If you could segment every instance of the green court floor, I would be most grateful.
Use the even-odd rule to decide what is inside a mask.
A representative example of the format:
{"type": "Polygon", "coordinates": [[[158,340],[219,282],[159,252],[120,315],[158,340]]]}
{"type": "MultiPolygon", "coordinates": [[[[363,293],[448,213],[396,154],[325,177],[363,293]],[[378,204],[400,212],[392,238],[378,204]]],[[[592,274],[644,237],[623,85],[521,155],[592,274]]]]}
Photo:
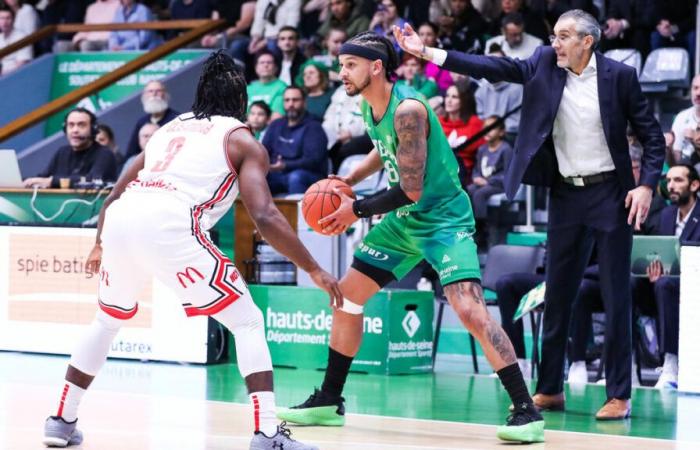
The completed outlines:
{"type": "MultiPolygon", "coordinates": [[[[472,375],[463,371],[455,372],[449,364],[438,364],[438,371],[434,374],[391,376],[351,374],[345,390],[347,412],[372,415],[464,422],[492,425],[502,424],[506,418],[509,401],[498,380],[487,375],[472,375]]],[[[627,421],[603,423],[595,421],[593,416],[605,399],[604,387],[590,384],[578,389],[567,389],[567,413],[545,413],[546,429],[556,430],[682,440],[696,445],[687,448],[700,448],[700,429],[697,425],[697,417],[700,410],[700,397],[684,395],[669,391],[663,392],[648,388],[635,388],[633,395],[633,417],[627,421]]],[[[109,360],[90,388],[106,391],[248,403],[246,388],[235,364],[204,366],[113,360],[109,360]]],[[[0,386],[18,383],[28,385],[55,386],[57,399],[68,359],[63,357],[0,352],[0,386]]],[[[276,400],[279,406],[289,406],[303,401],[322,380],[323,371],[276,368],[275,373],[276,400]]]]}

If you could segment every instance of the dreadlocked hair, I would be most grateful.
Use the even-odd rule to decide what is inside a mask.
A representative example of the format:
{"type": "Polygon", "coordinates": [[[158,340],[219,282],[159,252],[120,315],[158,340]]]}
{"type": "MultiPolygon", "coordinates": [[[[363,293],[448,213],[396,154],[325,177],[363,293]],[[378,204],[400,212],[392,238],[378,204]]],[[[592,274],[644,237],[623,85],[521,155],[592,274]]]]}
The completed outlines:
{"type": "Polygon", "coordinates": [[[247,106],[247,94],[245,77],[242,70],[227,53],[219,50],[211,55],[204,64],[202,70],[198,84],[194,102],[192,106],[192,111],[196,119],[202,119],[217,115],[233,117],[244,122],[247,106]]]}
{"type": "Polygon", "coordinates": [[[377,51],[387,56],[387,61],[384,67],[387,80],[391,80],[394,76],[395,71],[399,65],[399,60],[393,43],[388,39],[371,31],[365,31],[354,36],[346,42],[367,47],[377,51]]]}

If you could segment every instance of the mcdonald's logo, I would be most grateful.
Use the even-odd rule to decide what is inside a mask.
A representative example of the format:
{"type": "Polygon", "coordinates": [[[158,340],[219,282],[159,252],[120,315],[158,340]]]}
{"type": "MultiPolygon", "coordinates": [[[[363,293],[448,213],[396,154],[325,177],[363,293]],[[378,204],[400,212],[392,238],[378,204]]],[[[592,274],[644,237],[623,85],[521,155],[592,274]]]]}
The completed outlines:
{"type": "Polygon", "coordinates": [[[190,284],[197,283],[193,275],[197,275],[201,281],[205,277],[196,269],[192,267],[188,267],[182,272],[178,272],[176,275],[178,280],[182,287],[186,289],[189,286],[184,282],[184,278],[188,280],[190,284]]]}

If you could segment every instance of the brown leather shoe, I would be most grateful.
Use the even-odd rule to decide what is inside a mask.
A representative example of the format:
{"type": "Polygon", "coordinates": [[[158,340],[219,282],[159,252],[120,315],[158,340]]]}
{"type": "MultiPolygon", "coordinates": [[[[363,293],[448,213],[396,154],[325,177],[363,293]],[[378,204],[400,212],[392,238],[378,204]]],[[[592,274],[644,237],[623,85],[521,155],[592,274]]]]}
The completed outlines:
{"type": "Polygon", "coordinates": [[[598,412],[597,411],[596,418],[598,420],[622,420],[630,417],[631,413],[631,403],[629,399],[619,399],[613,398],[608,400],[598,412]]]}
{"type": "Polygon", "coordinates": [[[552,395],[537,393],[533,395],[532,399],[535,406],[538,410],[561,411],[565,410],[565,398],[564,393],[561,393],[552,395]]]}

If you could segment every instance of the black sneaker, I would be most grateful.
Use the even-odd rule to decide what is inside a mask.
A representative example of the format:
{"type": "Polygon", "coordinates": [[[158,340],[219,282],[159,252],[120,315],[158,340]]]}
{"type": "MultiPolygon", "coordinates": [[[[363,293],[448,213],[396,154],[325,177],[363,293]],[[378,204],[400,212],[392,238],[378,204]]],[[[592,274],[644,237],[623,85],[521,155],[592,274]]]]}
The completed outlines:
{"type": "Polygon", "coordinates": [[[315,389],[313,394],[303,403],[277,413],[277,417],[282,420],[292,423],[306,425],[341,426],[345,425],[345,410],[343,397],[332,397],[317,389],[315,389]]]}
{"type": "Polygon", "coordinates": [[[530,443],[535,442],[544,442],[544,421],[542,416],[532,403],[520,403],[513,411],[511,415],[507,418],[506,425],[497,428],[497,438],[507,441],[524,442],[530,443]]]}

